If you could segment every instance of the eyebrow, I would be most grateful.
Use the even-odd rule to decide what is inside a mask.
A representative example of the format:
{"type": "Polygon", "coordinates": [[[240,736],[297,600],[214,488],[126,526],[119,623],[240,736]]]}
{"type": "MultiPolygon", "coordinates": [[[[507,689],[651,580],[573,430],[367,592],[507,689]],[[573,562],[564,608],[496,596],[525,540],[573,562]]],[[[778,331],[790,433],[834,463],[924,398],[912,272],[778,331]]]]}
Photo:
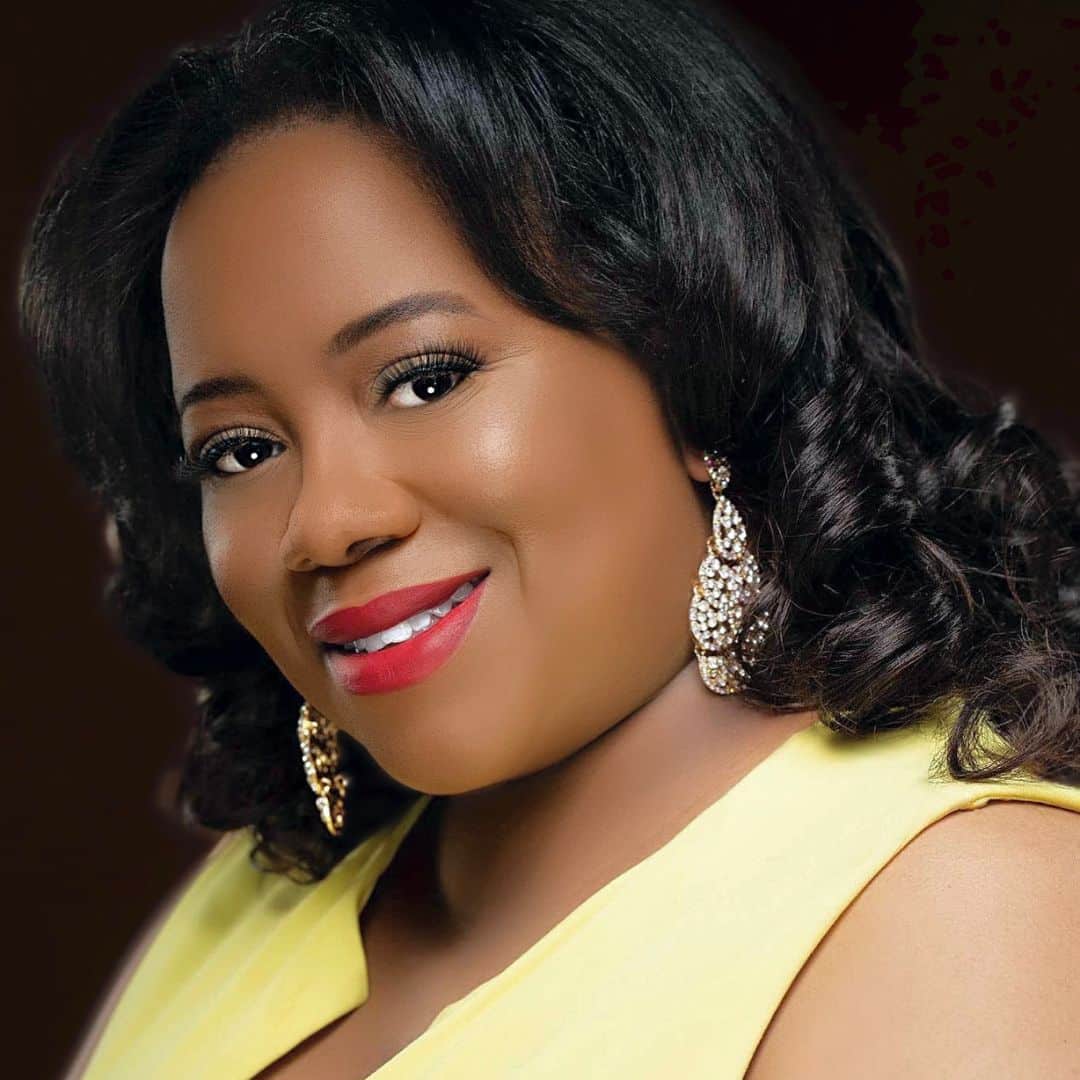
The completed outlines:
{"type": "MultiPolygon", "coordinates": [[[[364,315],[349,321],[334,334],[323,348],[325,358],[332,358],[346,353],[367,338],[391,325],[434,313],[457,314],[478,314],[475,308],[462,294],[452,291],[430,291],[410,294],[391,301],[364,315]]],[[[198,403],[258,391],[260,387],[257,381],[246,375],[214,377],[197,382],[185,392],[177,406],[178,415],[182,415],[186,409],[198,403]]]]}

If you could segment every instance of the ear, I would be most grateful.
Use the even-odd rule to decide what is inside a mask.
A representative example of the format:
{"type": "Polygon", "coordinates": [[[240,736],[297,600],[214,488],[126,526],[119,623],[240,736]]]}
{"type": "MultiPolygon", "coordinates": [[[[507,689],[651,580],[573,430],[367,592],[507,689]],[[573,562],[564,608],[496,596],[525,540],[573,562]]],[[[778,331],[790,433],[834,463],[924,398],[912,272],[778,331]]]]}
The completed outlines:
{"type": "Polygon", "coordinates": [[[709,472],[704,460],[704,451],[699,448],[686,446],[682,452],[684,466],[691,478],[699,482],[707,483],[710,479],[709,472]]]}

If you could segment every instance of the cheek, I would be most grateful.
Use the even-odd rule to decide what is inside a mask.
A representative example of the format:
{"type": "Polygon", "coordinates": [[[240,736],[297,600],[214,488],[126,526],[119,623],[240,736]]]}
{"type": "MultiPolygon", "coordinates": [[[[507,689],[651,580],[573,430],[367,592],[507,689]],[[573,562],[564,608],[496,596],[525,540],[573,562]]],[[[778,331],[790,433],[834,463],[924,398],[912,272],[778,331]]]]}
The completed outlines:
{"type": "Polygon", "coordinates": [[[596,720],[627,706],[685,660],[690,644],[687,612],[694,574],[706,548],[701,505],[665,427],[652,386],[625,358],[577,350],[560,362],[535,367],[536,379],[515,380],[515,396],[498,420],[487,414],[471,445],[470,480],[483,499],[489,525],[507,536],[512,547],[533,670],[542,676],[542,694],[557,693],[560,709],[579,705],[581,716],[596,720]]]}
{"type": "Polygon", "coordinates": [[[203,502],[202,525],[204,543],[212,576],[223,601],[235,618],[259,641],[267,645],[275,624],[274,614],[268,602],[273,593],[267,586],[266,559],[266,522],[247,521],[235,512],[225,513],[212,494],[206,494],[203,502]]]}

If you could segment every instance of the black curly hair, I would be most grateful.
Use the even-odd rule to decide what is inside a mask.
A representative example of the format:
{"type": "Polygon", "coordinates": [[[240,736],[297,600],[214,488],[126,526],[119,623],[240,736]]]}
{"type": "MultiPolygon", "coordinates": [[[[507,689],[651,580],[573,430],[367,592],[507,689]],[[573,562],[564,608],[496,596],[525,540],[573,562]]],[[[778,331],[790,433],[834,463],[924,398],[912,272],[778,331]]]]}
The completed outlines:
{"type": "Polygon", "coordinates": [[[384,774],[359,744],[345,737],[346,766],[354,776],[344,836],[325,834],[305,784],[293,735],[300,696],[220,600],[202,544],[199,492],[173,477],[180,446],[158,280],[165,235],[177,203],[234,141],[291,120],[348,118],[397,147],[437,198],[482,267],[532,313],[570,329],[609,335],[650,375],[674,437],[727,455],[736,478],[729,492],[746,519],[765,583],[746,620],[767,609],[773,630],[744,690],[746,700],[775,710],[818,709],[827,725],[861,735],[914,722],[945,695],[963,700],[945,755],[952,776],[980,780],[1023,766],[1048,779],[1080,783],[1080,487],[1076,471],[1011,406],[931,372],[922,359],[903,268],[878,223],[783,80],[717,15],[682,0],[288,0],[257,14],[235,34],[204,47],[181,48],[88,146],[69,154],[44,197],[28,241],[20,291],[21,314],[66,453],[115,520],[120,556],[105,597],[126,635],[201,688],[179,798],[186,816],[218,830],[253,827],[257,864],[312,881],[416,794],[384,774]],[[1008,749],[986,757],[976,730],[985,718],[1008,749]]]}

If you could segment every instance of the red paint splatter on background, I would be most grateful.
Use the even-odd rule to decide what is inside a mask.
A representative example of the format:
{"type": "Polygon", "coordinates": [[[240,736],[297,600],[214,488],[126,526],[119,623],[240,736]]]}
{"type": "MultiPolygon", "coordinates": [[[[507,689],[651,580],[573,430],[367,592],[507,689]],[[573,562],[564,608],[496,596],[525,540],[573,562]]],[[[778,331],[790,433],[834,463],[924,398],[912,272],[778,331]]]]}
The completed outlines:
{"type": "Polygon", "coordinates": [[[950,199],[949,192],[944,189],[937,189],[917,197],[914,203],[916,217],[921,218],[927,209],[940,216],[947,216],[950,211],[950,199]]]}
{"type": "MultiPolygon", "coordinates": [[[[936,33],[917,0],[891,5],[850,5],[840,23],[823,18],[814,6],[783,0],[770,16],[749,0],[728,0],[729,5],[782,41],[819,44],[819,61],[805,71],[845,126],[902,155],[910,152],[908,131],[930,123],[938,133],[932,143],[915,135],[914,145],[925,149],[909,164],[919,170],[911,179],[909,211],[919,223],[913,240],[919,253],[940,263],[954,233],[973,224],[973,209],[986,193],[1000,187],[990,162],[1018,144],[1030,121],[1047,107],[1033,90],[1037,85],[1051,102],[1054,77],[1063,84],[1058,94],[1077,81],[1080,66],[1066,59],[1054,72],[1032,63],[1027,51],[1002,51],[1016,40],[1018,49],[1028,50],[1029,34],[1017,35],[999,18],[976,16],[962,28],[950,20],[936,33]],[[961,125],[945,117],[959,95],[972,94],[985,114],[969,113],[961,125]],[[853,43],[872,21],[876,48],[842,50],[839,30],[853,43]],[[1043,71],[1042,87],[1032,65],[1043,71]]],[[[1052,10],[1043,25],[1080,30],[1080,18],[1064,18],[1052,10]]],[[[955,278],[955,266],[942,275],[948,282],[955,278]]]]}
{"type": "Polygon", "coordinates": [[[965,170],[964,165],[958,162],[950,162],[935,170],[934,174],[937,180],[942,181],[952,177],[962,175],[965,170]]]}
{"type": "Polygon", "coordinates": [[[944,223],[933,223],[929,225],[927,232],[927,237],[930,243],[936,247],[943,248],[950,246],[950,236],[948,228],[944,223]]]}
{"type": "Polygon", "coordinates": [[[1013,96],[1009,102],[1010,106],[1026,118],[1030,119],[1034,117],[1037,111],[1029,103],[1019,96],[1013,96]]]}
{"type": "Polygon", "coordinates": [[[889,146],[899,153],[903,152],[905,148],[902,138],[902,134],[905,129],[913,126],[919,121],[919,114],[912,108],[900,105],[895,105],[880,110],[877,114],[877,118],[880,128],[880,141],[885,145],[889,146]]]}

